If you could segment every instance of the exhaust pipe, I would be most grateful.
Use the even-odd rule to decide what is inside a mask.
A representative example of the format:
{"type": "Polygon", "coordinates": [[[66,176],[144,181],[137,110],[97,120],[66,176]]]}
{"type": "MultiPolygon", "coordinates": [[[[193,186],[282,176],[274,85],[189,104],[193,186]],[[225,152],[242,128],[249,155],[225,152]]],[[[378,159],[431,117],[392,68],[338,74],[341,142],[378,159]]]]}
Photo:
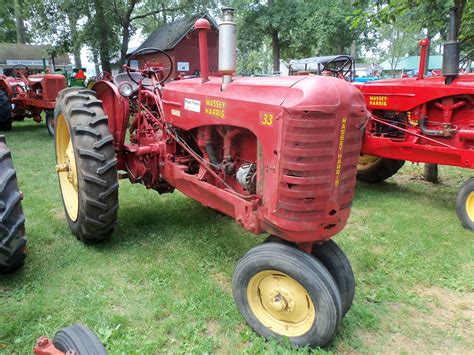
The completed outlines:
{"type": "Polygon", "coordinates": [[[222,21],[219,25],[219,64],[218,68],[220,73],[223,75],[221,89],[223,92],[232,81],[232,76],[236,71],[236,24],[234,21],[234,8],[227,7],[222,9],[222,21]]]}
{"type": "Polygon", "coordinates": [[[209,81],[208,66],[208,56],[207,37],[207,33],[205,33],[211,29],[210,22],[205,19],[201,18],[195,22],[195,27],[198,31],[199,39],[200,65],[200,76],[202,80],[202,83],[209,81]]]}
{"type": "Polygon", "coordinates": [[[460,43],[457,39],[458,33],[456,26],[456,14],[458,10],[456,7],[452,7],[450,14],[449,27],[448,40],[443,46],[443,54],[442,75],[446,77],[445,84],[450,84],[459,74],[460,43]]]}

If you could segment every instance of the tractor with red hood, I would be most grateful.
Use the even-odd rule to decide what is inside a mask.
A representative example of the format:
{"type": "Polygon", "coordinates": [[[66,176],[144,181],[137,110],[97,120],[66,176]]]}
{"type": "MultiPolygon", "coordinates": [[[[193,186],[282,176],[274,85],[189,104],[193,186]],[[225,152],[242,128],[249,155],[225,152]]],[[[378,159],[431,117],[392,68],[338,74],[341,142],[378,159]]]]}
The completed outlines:
{"type": "Polygon", "coordinates": [[[191,198],[232,218],[243,228],[255,234],[267,234],[265,242],[246,253],[237,264],[232,281],[233,295],[238,308],[249,325],[265,338],[280,339],[287,338],[295,346],[323,346],[331,340],[343,317],[350,310],[355,290],[354,276],[348,258],[331,238],[343,229],[348,219],[355,188],[356,170],[363,132],[368,116],[362,93],[351,84],[333,77],[310,76],[239,78],[233,76],[236,69],[236,28],[232,9],[225,7],[219,29],[219,76],[209,76],[206,36],[211,24],[205,19],[198,19],[194,26],[199,32],[200,76],[167,82],[174,64],[167,53],[156,48],[141,49],[130,57],[125,73],[115,76],[114,82],[98,81],[92,89],[68,88],[59,93],[55,115],[56,168],[68,224],[73,234],[84,243],[99,242],[109,237],[117,221],[119,178],[125,178],[162,194],[178,190],[191,198]],[[146,53],[158,53],[160,65],[146,63],[146,53]],[[130,63],[135,58],[143,65],[135,70],[130,63]]]}
{"type": "Polygon", "coordinates": [[[38,74],[30,75],[30,70],[26,65],[18,64],[12,68],[13,77],[8,77],[4,75],[0,75],[0,131],[9,131],[12,127],[12,122],[16,120],[22,120],[27,117],[31,117],[36,122],[42,122],[42,113],[45,112],[46,125],[49,133],[52,134],[54,130],[52,125],[54,117],[54,110],[58,93],[66,87],[66,79],[63,75],[57,74],[38,74]]]}
{"type": "MultiPolygon", "coordinates": [[[[457,31],[455,23],[455,9],[451,9],[448,43],[444,43],[442,75],[425,76],[425,65],[428,54],[429,39],[424,39],[419,42],[421,48],[420,65],[417,77],[374,81],[361,84],[356,84],[364,94],[367,107],[371,113],[371,117],[366,128],[358,168],[357,180],[369,183],[378,183],[395,174],[403,165],[407,161],[456,166],[469,169],[474,169],[474,74],[469,73],[460,62],[460,43],[457,39],[457,31]]],[[[474,178],[470,178],[460,189],[456,199],[456,209],[463,226],[474,231],[474,178]]]]}

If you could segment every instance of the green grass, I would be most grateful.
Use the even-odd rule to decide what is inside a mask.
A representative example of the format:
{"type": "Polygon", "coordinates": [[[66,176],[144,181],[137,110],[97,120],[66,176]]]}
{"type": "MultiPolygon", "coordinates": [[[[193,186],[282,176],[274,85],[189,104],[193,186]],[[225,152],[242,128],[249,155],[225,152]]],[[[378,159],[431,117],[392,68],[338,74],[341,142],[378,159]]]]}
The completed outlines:
{"type": "MultiPolygon", "coordinates": [[[[121,181],[119,223],[112,238],[101,245],[85,246],[74,238],[67,226],[62,207],[54,165],[53,143],[44,126],[28,121],[14,123],[14,129],[6,135],[24,197],[23,205],[26,216],[29,253],[25,267],[15,274],[0,278],[0,353],[28,353],[39,335],[52,337],[57,330],[76,322],[84,323],[96,332],[112,353],[197,352],[270,352],[281,353],[294,352],[288,346],[264,341],[248,327],[234,305],[230,285],[234,265],[245,252],[262,241],[264,236],[254,236],[244,231],[231,220],[178,193],[162,195],[126,181],[121,181]]],[[[456,217],[454,201],[457,190],[470,175],[470,171],[446,167],[440,168],[442,183],[435,185],[419,180],[421,166],[409,164],[395,177],[377,186],[359,184],[348,226],[335,239],[348,255],[354,268],[357,286],[354,304],[330,346],[319,352],[467,352],[474,347],[472,333],[474,286],[474,235],[461,227],[456,217]]]]}

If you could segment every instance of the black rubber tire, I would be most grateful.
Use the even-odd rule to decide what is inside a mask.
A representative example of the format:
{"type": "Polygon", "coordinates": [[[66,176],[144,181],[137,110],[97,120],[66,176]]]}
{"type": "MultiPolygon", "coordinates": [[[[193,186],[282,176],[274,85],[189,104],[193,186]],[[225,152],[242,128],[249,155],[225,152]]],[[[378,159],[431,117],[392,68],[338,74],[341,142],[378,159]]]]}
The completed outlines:
{"type": "Polygon", "coordinates": [[[6,93],[3,88],[0,88],[0,131],[10,131],[12,127],[12,109],[10,101],[6,93]]]}
{"type": "Polygon", "coordinates": [[[464,183],[458,192],[456,199],[456,211],[459,219],[464,228],[470,230],[474,230],[474,221],[468,215],[466,208],[466,202],[470,194],[474,194],[474,178],[470,178],[464,183]]]}
{"type": "MultiPolygon", "coordinates": [[[[341,298],[342,314],[342,318],[349,311],[352,305],[355,294],[355,279],[351,265],[349,260],[340,247],[332,240],[329,240],[321,244],[314,244],[312,251],[312,255],[322,263],[330,273],[339,289],[341,298]]],[[[268,243],[273,242],[285,244],[296,248],[297,245],[273,235],[271,235],[265,239],[263,243],[268,243]]]]}
{"type": "Polygon", "coordinates": [[[438,166],[437,164],[425,163],[424,165],[424,169],[423,176],[426,181],[433,183],[437,183],[439,182],[438,177],[438,166]]]}
{"type": "Polygon", "coordinates": [[[330,273],[337,285],[341,296],[342,314],[343,318],[345,315],[351,308],[355,294],[355,280],[352,268],[349,260],[340,247],[332,240],[328,240],[322,244],[314,244],[312,251],[312,255],[322,262],[323,264],[330,273]]]}
{"type": "Polygon", "coordinates": [[[55,335],[53,339],[53,345],[59,350],[64,352],[73,351],[78,355],[104,355],[108,354],[104,346],[95,334],[85,326],[80,324],[75,324],[73,325],[59,330],[55,335]]]}
{"type": "Polygon", "coordinates": [[[103,109],[101,101],[97,99],[95,91],[74,87],[61,91],[58,97],[55,112],[55,145],[58,139],[57,124],[58,115],[62,114],[67,122],[76,162],[78,178],[78,216],[75,222],[69,216],[64,203],[64,196],[62,195],[63,203],[69,227],[79,240],[88,243],[99,242],[108,238],[112,232],[117,221],[118,199],[118,188],[117,163],[114,150],[113,139],[108,126],[108,119],[103,109]]]}
{"type": "Polygon", "coordinates": [[[398,160],[385,158],[381,158],[370,167],[366,169],[357,171],[357,179],[358,181],[372,184],[379,183],[389,178],[398,172],[399,169],[405,164],[405,160],[398,160]]]}
{"type": "Polygon", "coordinates": [[[247,290],[249,282],[253,276],[262,271],[271,270],[283,272],[294,279],[303,286],[313,302],[317,316],[307,332],[298,336],[288,337],[289,342],[294,346],[309,346],[313,347],[326,345],[333,337],[342,317],[341,301],[339,291],[332,277],[323,264],[311,256],[291,246],[280,243],[273,243],[269,242],[255,247],[248,251],[239,261],[234,272],[232,281],[233,295],[237,306],[249,325],[259,334],[267,339],[283,340],[283,336],[275,332],[260,322],[251,309],[247,297],[247,290]]]}
{"type": "Polygon", "coordinates": [[[45,113],[45,122],[48,133],[52,136],[54,136],[54,110],[46,110],[45,113]]]}
{"type": "Polygon", "coordinates": [[[23,212],[21,203],[22,197],[18,185],[16,177],[16,172],[13,166],[10,152],[6,146],[5,137],[0,135],[0,273],[5,273],[12,272],[19,268],[24,264],[26,256],[26,247],[27,239],[25,235],[25,218],[23,212]]]}

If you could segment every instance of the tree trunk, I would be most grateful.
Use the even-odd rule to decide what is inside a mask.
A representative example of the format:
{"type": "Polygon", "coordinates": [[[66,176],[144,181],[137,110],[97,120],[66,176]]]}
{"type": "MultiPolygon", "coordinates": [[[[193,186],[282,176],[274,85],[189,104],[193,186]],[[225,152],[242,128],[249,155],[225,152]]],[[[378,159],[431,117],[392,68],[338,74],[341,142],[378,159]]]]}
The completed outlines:
{"type": "Polygon", "coordinates": [[[126,22],[123,27],[122,30],[122,41],[120,53],[120,58],[118,62],[119,70],[120,73],[122,73],[124,69],[123,68],[124,63],[125,65],[127,51],[128,51],[129,38],[130,34],[130,23],[126,22]]]}
{"type": "Polygon", "coordinates": [[[26,43],[26,31],[25,29],[23,16],[20,5],[19,0],[14,0],[14,5],[15,21],[16,27],[17,43],[24,44],[26,43]]]}
{"type": "Polygon", "coordinates": [[[99,45],[99,51],[100,59],[102,67],[102,71],[112,72],[109,54],[108,35],[109,28],[105,19],[105,13],[104,0],[94,0],[94,6],[96,13],[96,19],[95,24],[98,29],[97,33],[99,37],[98,39],[99,45]]]}
{"type": "Polygon", "coordinates": [[[79,42],[77,28],[77,19],[74,14],[67,13],[68,21],[70,26],[71,32],[72,48],[74,59],[75,65],[78,69],[82,67],[81,54],[81,46],[79,42]]]}
{"type": "Polygon", "coordinates": [[[278,34],[278,30],[274,29],[272,31],[272,44],[273,64],[273,73],[277,75],[280,71],[280,44],[278,34]]]}

